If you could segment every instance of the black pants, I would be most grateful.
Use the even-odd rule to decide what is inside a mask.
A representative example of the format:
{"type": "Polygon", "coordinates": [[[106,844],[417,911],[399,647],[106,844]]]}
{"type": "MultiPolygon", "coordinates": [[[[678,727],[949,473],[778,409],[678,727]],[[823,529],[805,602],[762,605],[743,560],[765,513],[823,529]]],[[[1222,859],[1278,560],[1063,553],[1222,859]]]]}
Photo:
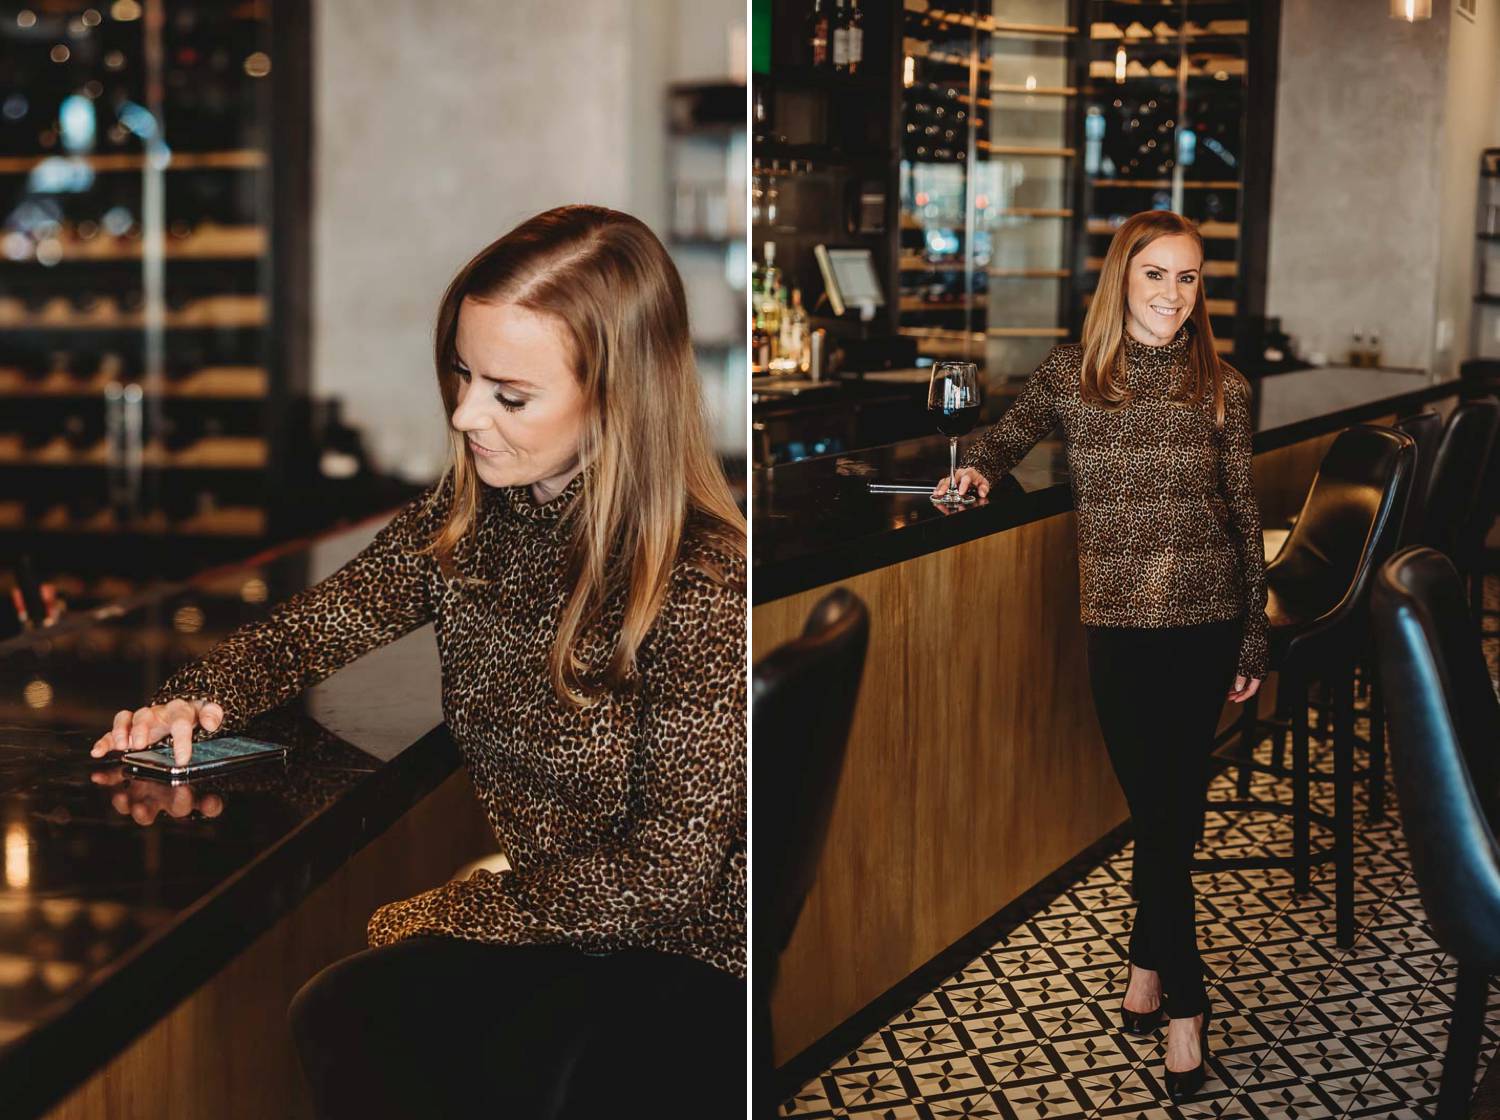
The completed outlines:
{"type": "Polygon", "coordinates": [[[1127,800],[1134,826],[1133,893],[1138,907],[1130,944],[1130,960],[1139,967],[1160,973],[1164,1005],[1170,1017],[1191,1017],[1205,1010],[1204,966],[1197,947],[1191,862],[1204,826],[1206,792],[1211,776],[1210,754],[1218,719],[1234,682],[1242,622],[1236,619],[1192,626],[1156,628],[1086,626],[1088,668],[1097,715],[1114,768],[1127,800]]]}
{"type": "Polygon", "coordinates": [[[690,958],[636,949],[596,957],[562,946],[504,946],[439,937],[418,937],[354,954],[319,971],[294,997],[287,1016],[319,1116],[325,1118],[568,1118],[622,1116],[743,1117],[745,1110],[747,988],[744,982],[690,958]]]}

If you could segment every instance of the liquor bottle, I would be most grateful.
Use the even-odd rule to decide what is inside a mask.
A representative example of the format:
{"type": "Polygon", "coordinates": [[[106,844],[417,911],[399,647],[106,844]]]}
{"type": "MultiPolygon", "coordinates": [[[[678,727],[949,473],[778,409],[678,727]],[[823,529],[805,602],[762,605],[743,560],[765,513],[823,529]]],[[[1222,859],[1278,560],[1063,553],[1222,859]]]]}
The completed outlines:
{"type": "Polygon", "coordinates": [[[847,73],[849,56],[848,49],[848,18],[844,0],[837,0],[833,17],[831,34],[832,40],[832,63],[835,73],[847,73]]]}
{"type": "Polygon", "coordinates": [[[851,76],[859,73],[863,64],[864,52],[864,42],[863,13],[859,6],[859,0],[850,0],[850,10],[848,20],[848,72],[851,76]]]}
{"type": "Polygon", "coordinates": [[[1354,332],[1353,341],[1349,353],[1348,361],[1350,366],[1363,368],[1366,364],[1366,352],[1362,332],[1354,332]]]}
{"type": "Polygon", "coordinates": [[[810,65],[815,69],[826,69],[830,62],[830,31],[829,20],[826,6],[827,0],[814,0],[810,15],[808,27],[808,41],[810,52],[810,65]]]}

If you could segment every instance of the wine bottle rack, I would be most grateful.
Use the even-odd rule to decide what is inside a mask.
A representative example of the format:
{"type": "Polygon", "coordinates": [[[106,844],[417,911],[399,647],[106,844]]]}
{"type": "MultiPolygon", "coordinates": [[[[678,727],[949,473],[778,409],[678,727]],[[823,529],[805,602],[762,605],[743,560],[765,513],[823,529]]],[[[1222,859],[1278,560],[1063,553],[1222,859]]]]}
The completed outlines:
{"type": "Polygon", "coordinates": [[[981,365],[995,400],[1004,380],[1029,373],[1053,344],[1066,340],[1071,277],[1070,248],[1078,215],[1072,200],[1079,152],[1075,106],[1081,82],[1079,5],[1069,0],[1027,5],[1023,12],[1007,13],[1005,5],[965,0],[930,5],[921,0],[904,0],[901,22],[903,104],[901,153],[900,330],[917,341],[919,361],[961,357],[981,365]]]}
{"type": "Polygon", "coordinates": [[[141,4],[42,5],[0,24],[0,196],[9,218],[0,237],[0,555],[0,589],[19,578],[8,561],[28,555],[41,580],[91,599],[101,581],[140,582],[180,576],[254,552],[282,536],[307,437],[292,427],[306,412],[308,330],[309,6],[306,0],[142,0],[141,4]]]}

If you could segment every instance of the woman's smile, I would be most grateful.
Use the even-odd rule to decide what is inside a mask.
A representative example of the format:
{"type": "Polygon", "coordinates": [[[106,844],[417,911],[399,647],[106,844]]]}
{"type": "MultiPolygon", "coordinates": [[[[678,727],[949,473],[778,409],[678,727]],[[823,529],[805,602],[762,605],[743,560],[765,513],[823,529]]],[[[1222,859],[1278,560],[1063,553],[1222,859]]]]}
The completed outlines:
{"type": "Polygon", "coordinates": [[[496,458],[505,453],[502,451],[489,448],[479,443],[472,436],[467,438],[470,446],[478,455],[488,458],[496,458]]]}

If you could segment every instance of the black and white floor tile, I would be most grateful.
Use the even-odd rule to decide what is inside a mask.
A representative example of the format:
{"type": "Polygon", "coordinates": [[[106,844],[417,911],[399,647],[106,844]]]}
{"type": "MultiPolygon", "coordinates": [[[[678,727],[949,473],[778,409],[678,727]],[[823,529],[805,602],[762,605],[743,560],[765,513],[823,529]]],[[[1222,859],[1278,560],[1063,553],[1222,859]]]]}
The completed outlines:
{"type": "MultiPolygon", "coordinates": [[[[1166,1099],[1162,1078],[1165,1032],[1141,1039],[1118,1030],[1118,1011],[1128,974],[1126,956],[1134,907],[1129,888],[1132,845],[1107,858],[1053,902],[801,1088],[780,1110],[783,1117],[867,1120],[1162,1120],[1169,1117],[1257,1120],[1321,1120],[1376,1117],[1409,1120],[1433,1115],[1456,975],[1453,961],[1433,942],[1409,866],[1394,795],[1388,795],[1386,819],[1370,823],[1364,782],[1356,794],[1356,941],[1345,951],[1334,941],[1332,865],[1315,867],[1311,894],[1295,896],[1287,871],[1237,871],[1197,875],[1199,944],[1211,973],[1210,1080],[1198,1098],[1179,1108],[1166,1099]]],[[[1285,817],[1218,813],[1210,807],[1200,856],[1291,849],[1291,825],[1285,817]]],[[[1290,800],[1287,780],[1257,774],[1251,796],[1290,800]]],[[[1479,1066],[1483,1073],[1500,1039],[1500,1009],[1492,1011],[1479,1066]]],[[[1211,801],[1234,797],[1234,770],[1229,768],[1213,782],[1211,801]]],[[[1500,680],[1500,636],[1484,641],[1492,678],[1500,680]]],[[[1330,751],[1315,739],[1313,765],[1331,771],[1330,751]]],[[[1486,603],[1500,608],[1500,578],[1486,586],[1486,603]]]]}

